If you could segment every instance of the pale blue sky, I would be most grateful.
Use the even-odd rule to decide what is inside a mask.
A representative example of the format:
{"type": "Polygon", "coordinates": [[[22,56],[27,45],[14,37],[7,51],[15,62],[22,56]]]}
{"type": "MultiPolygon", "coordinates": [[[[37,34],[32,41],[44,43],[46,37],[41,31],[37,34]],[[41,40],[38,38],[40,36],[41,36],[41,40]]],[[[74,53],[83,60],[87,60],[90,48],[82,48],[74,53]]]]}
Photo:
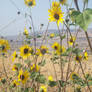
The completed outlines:
{"type": "MultiPolygon", "coordinates": [[[[27,28],[29,25],[28,21],[26,20],[29,18],[25,18],[24,15],[17,15],[17,11],[18,11],[16,7],[11,3],[13,2],[10,2],[11,0],[2,0],[0,3],[0,35],[16,35],[20,33],[18,32],[22,32],[25,30],[23,30],[26,24],[27,28]],[[9,24],[10,23],[12,24],[9,24]]],[[[36,31],[37,30],[39,29],[39,25],[42,23],[44,24],[44,28],[42,29],[46,29],[46,28],[48,21],[48,9],[50,8],[49,5],[49,0],[36,0],[36,5],[33,9],[32,7],[32,14],[35,26],[36,31]]],[[[29,14],[29,10],[30,11],[28,7],[25,6],[24,1],[25,0],[12,0],[16,4],[23,14],[25,14],[25,12],[28,12],[29,14]]],[[[55,23],[51,23],[49,27],[49,29],[56,29],[56,27],[55,23]]],[[[92,0],[89,0],[89,2],[88,7],[91,8],[92,8],[92,0]]],[[[79,0],[80,8],[82,5],[82,0],[79,0]]],[[[65,12],[65,7],[62,7],[63,12],[65,12]]],[[[72,0],[68,0],[69,4],[72,0]]]]}

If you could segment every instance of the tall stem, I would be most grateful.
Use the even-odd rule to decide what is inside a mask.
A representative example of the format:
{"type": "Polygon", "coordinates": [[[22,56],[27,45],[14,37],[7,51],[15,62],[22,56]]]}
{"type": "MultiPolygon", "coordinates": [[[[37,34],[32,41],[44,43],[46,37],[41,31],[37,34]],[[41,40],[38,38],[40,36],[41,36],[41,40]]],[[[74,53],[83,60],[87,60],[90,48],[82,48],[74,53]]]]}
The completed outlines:
{"type": "MultiPolygon", "coordinates": [[[[88,34],[86,30],[85,34],[90,48],[91,52],[92,55],[92,48],[90,40],[88,36],[88,34]]],[[[74,0],[75,4],[76,7],[79,12],[80,10],[78,4],[78,0],[74,0]]]]}
{"type": "Polygon", "coordinates": [[[83,74],[88,87],[89,91],[92,92],[89,85],[86,77],[82,66],[81,61],[79,61],[80,66],[83,74]]]}

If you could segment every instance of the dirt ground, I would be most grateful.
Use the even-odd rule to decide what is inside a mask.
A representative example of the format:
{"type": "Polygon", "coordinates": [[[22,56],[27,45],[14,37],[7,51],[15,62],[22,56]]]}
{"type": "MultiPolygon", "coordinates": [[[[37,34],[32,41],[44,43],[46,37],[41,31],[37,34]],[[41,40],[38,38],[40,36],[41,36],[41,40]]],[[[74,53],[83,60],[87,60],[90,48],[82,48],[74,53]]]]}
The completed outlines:
{"type": "MultiPolygon", "coordinates": [[[[55,71],[56,70],[57,75],[57,79],[60,79],[61,73],[60,74],[61,70],[60,72],[60,66],[57,64],[54,65],[55,66],[55,70],[54,71],[53,65],[53,64],[50,59],[52,57],[50,55],[46,55],[44,58],[48,59],[46,61],[46,65],[45,66],[41,68],[41,73],[45,75],[47,77],[51,75],[52,77],[53,75],[54,80],[56,80],[55,71]]],[[[5,67],[7,71],[8,76],[12,76],[14,72],[12,70],[12,66],[15,62],[19,62],[17,60],[14,62],[11,61],[11,58],[7,58],[4,60],[5,66],[5,67]]],[[[92,57],[90,54],[88,61],[83,61],[82,65],[85,71],[85,73],[89,73],[92,74],[92,57]]],[[[3,70],[2,62],[2,58],[0,57],[0,76],[3,76],[1,74],[4,73],[3,70]]],[[[64,71],[63,75],[64,73],[63,77],[64,81],[66,77],[65,78],[66,74],[67,66],[67,63],[66,63],[63,68],[63,73],[64,71]]],[[[77,71],[79,75],[80,75],[81,77],[82,73],[80,69],[79,72],[78,71],[79,67],[79,65],[77,65],[78,67],[75,69],[76,73],[77,71]]],[[[69,86],[66,92],[74,92],[72,88],[69,86]]],[[[70,66],[71,68],[71,72],[74,67],[74,62],[75,61],[71,62],[70,66]]],[[[54,88],[50,88],[48,92],[55,92],[55,89],[54,88]]],[[[42,57],[38,58],[38,61],[42,60],[41,59],[41,58],[42,57]]],[[[81,92],[85,92],[84,90],[85,90],[84,88],[83,91],[81,92]]],[[[87,90],[86,92],[89,92],[87,90]]]]}

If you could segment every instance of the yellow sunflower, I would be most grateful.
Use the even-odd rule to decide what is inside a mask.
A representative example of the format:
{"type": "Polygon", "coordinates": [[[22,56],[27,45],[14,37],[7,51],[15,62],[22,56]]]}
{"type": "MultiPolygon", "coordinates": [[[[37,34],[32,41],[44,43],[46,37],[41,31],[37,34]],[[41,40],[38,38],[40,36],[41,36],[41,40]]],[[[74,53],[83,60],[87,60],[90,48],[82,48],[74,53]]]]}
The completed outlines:
{"type": "Polygon", "coordinates": [[[32,7],[36,5],[36,4],[35,0],[24,0],[25,4],[30,7],[31,6],[32,7]]]}
{"type": "Polygon", "coordinates": [[[8,40],[0,39],[0,53],[6,53],[10,48],[10,46],[8,40]]]}
{"type": "Polygon", "coordinates": [[[64,21],[63,16],[63,11],[62,13],[61,8],[56,5],[55,7],[51,6],[53,7],[47,11],[50,13],[49,16],[49,21],[51,22],[54,21],[52,22],[57,22],[58,27],[60,22],[62,23],[64,21]]]}
{"type": "Polygon", "coordinates": [[[41,49],[36,49],[36,55],[38,56],[42,56],[46,54],[47,52],[48,54],[48,50],[47,46],[43,45],[39,48],[41,49]]]}
{"type": "Polygon", "coordinates": [[[24,59],[30,56],[31,54],[30,50],[31,52],[31,48],[27,45],[25,45],[21,47],[20,50],[20,56],[24,57],[22,58],[24,59]]]}
{"type": "Polygon", "coordinates": [[[18,71],[18,67],[14,64],[12,70],[14,71],[18,71]]]}
{"type": "Polygon", "coordinates": [[[59,0],[62,5],[64,5],[67,1],[68,0],[59,0]]]}
{"type": "Polygon", "coordinates": [[[40,87],[40,91],[38,92],[47,92],[47,87],[43,85],[40,87]]]}
{"type": "Polygon", "coordinates": [[[34,64],[30,67],[31,71],[34,71],[34,69],[37,73],[39,70],[39,66],[34,64]]]}
{"type": "Polygon", "coordinates": [[[75,80],[79,78],[78,74],[74,72],[72,72],[70,76],[70,79],[74,81],[75,80]]]}
{"type": "Polygon", "coordinates": [[[84,59],[87,60],[88,60],[88,54],[86,50],[84,53],[84,59]]]}
{"type": "Polygon", "coordinates": [[[57,50],[56,51],[56,52],[58,55],[63,54],[66,50],[67,49],[63,46],[59,46],[61,47],[57,50]]]}
{"type": "Polygon", "coordinates": [[[60,44],[56,42],[54,42],[52,46],[53,49],[55,50],[59,50],[60,48],[60,44]]]}
{"type": "Polygon", "coordinates": [[[53,77],[51,76],[49,76],[48,79],[48,81],[53,81],[53,77]]]}
{"type": "Polygon", "coordinates": [[[43,45],[42,45],[40,49],[40,54],[41,56],[46,54],[47,52],[48,54],[48,50],[47,46],[43,45]]]}
{"type": "Polygon", "coordinates": [[[77,63],[78,61],[78,63],[82,60],[82,56],[80,55],[76,55],[75,59],[77,63]]]}
{"type": "Polygon", "coordinates": [[[50,8],[54,8],[57,7],[55,8],[60,7],[60,3],[55,1],[52,2],[52,7],[50,8]]]}
{"type": "Polygon", "coordinates": [[[12,59],[13,63],[18,56],[15,50],[12,55],[12,59]]]}
{"type": "Polygon", "coordinates": [[[22,34],[26,35],[30,34],[29,33],[27,29],[25,27],[24,29],[24,33],[22,34]]]}
{"type": "Polygon", "coordinates": [[[72,46],[76,39],[76,38],[72,36],[72,38],[71,36],[68,43],[70,43],[68,44],[72,46]]]}
{"type": "Polygon", "coordinates": [[[18,81],[20,81],[24,84],[25,84],[29,77],[29,72],[27,71],[23,72],[25,71],[21,70],[20,69],[18,77],[18,81]]]}
{"type": "Polygon", "coordinates": [[[50,38],[52,38],[56,35],[53,33],[52,33],[50,34],[50,38]]]}
{"type": "Polygon", "coordinates": [[[14,80],[12,84],[14,88],[15,87],[19,85],[19,82],[15,80],[14,80]]]}

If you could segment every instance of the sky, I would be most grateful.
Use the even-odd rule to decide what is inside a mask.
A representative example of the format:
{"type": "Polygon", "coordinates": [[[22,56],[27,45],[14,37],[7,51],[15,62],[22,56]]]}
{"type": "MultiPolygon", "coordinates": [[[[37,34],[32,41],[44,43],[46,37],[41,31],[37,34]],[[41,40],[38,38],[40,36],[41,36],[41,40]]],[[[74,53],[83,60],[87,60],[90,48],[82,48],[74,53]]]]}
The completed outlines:
{"type": "MultiPolygon", "coordinates": [[[[19,33],[24,31],[24,27],[29,27],[30,25],[29,20],[28,22],[29,18],[25,16],[25,13],[31,14],[29,13],[31,12],[33,19],[35,30],[39,30],[40,26],[40,24],[44,24],[43,30],[45,30],[47,26],[48,22],[48,9],[50,9],[50,7],[49,0],[36,0],[36,6],[32,8],[31,9],[27,7],[24,3],[24,0],[2,0],[2,2],[0,2],[0,35],[6,36],[11,35],[18,35],[19,33]],[[19,16],[17,13],[19,10],[21,13],[19,16]]],[[[50,29],[55,29],[57,28],[55,23],[51,22],[49,28],[50,29]]],[[[92,0],[89,0],[89,2],[88,7],[91,8],[92,8],[92,0]]],[[[81,9],[82,7],[82,0],[79,0],[79,5],[81,9]]],[[[65,12],[65,7],[62,7],[62,11],[65,12]]],[[[70,4],[72,0],[68,0],[68,1],[70,4]]],[[[71,7],[74,7],[74,3],[73,6],[71,7]]],[[[91,24],[90,27],[92,26],[91,24]]]]}

